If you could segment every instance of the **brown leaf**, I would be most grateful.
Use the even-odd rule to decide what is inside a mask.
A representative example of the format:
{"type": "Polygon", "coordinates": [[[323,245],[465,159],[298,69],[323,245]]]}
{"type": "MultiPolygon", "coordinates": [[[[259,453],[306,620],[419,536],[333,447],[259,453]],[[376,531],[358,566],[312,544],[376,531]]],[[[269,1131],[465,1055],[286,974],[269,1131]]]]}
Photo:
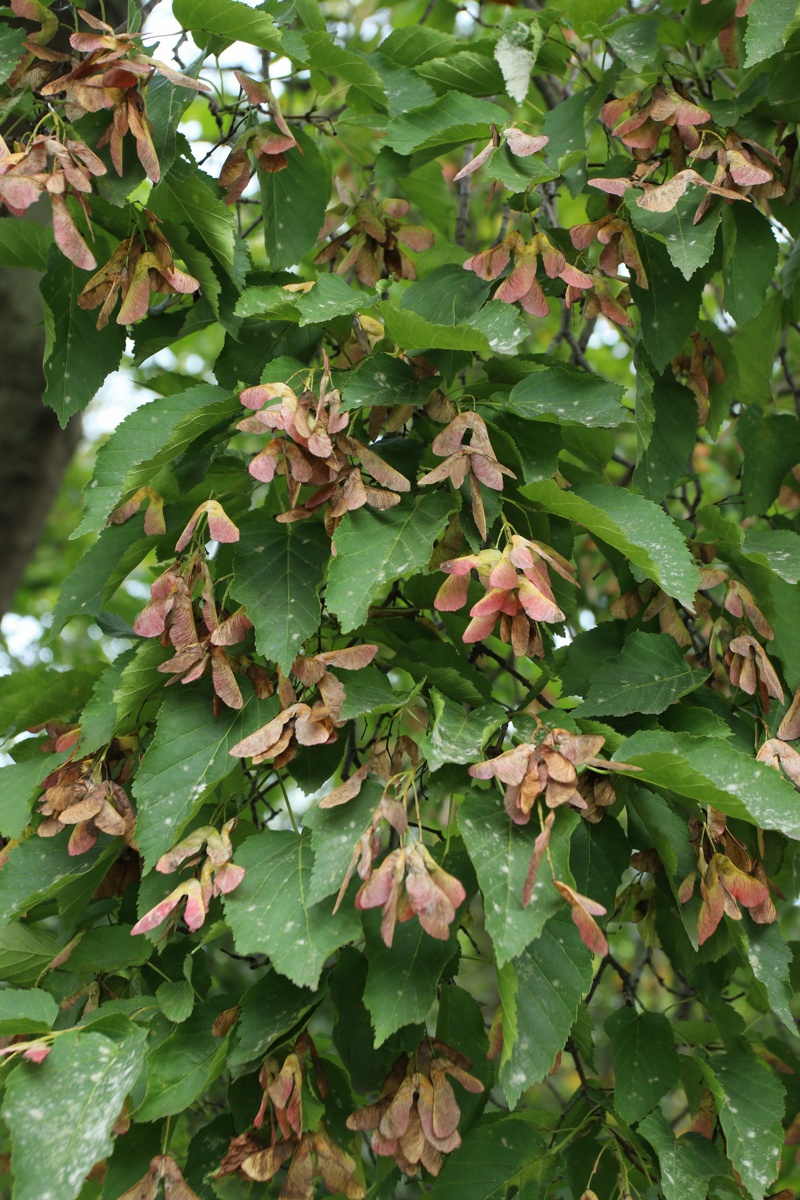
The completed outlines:
{"type": "Polygon", "coordinates": [[[242,1171],[248,1178],[263,1182],[271,1180],[284,1163],[293,1154],[295,1147],[295,1141],[280,1140],[272,1147],[256,1151],[247,1157],[239,1164],[242,1171]]]}
{"type": "Polygon", "coordinates": [[[608,941],[593,917],[607,913],[604,906],[578,893],[568,885],[554,879],[554,886],[571,906],[572,918],[584,943],[593,953],[604,956],[608,953],[608,941]]]}
{"type": "Polygon", "coordinates": [[[349,801],[359,794],[369,771],[369,761],[359,768],[347,779],[322,798],[319,803],[319,808],[324,809],[334,808],[349,801]]]}
{"type": "Polygon", "coordinates": [[[698,941],[701,945],[711,937],[716,930],[725,911],[725,892],[719,879],[714,856],[709,864],[705,876],[700,883],[702,901],[698,916],[698,941]]]}
{"type": "Polygon", "coordinates": [[[522,907],[527,907],[531,900],[534,892],[539,868],[548,846],[555,817],[555,813],[550,811],[544,821],[543,828],[536,838],[530,861],[522,895],[522,907]]]}
{"type": "Polygon", "coordinates": [[[203,514],[207,514],[208,524],[209,539],[224,543],[235,542],[239,540],[239,531],[236,525],[228,518],[220,504],[213,500],[208,500],[198,506],[183,531],[175,548],[176,553],[180,553],[189,544],[199,519],[203,514]]]}
{"type": "Polygon", "coordinates": [[[504,130],[502,136],[506,140],[509,150],[517,157],[527,157],[541,150],[549,141],[549,137],[542,135],[533,135],[527,134],[515,127],[509,127],[504,130]]]}
{"type": "Polygon", "coordinates": [[[63,254],[80,269],[91,270],[96,269],[97,263],[75,224],[67,206],[65,195],[51,193],[53,231],[56,243],[63,254]]]}
{"type": "Polygon", "coordinates": [[[718,854],[714,856],[719,877],[726,891],[745,907],[750,908],[758,906],[769,898],[769,891],[766,885],[757,879],[736,867],[725,855],[718,854]]]}
{"type": "Polygon", "coordinates": [[[787,711],[784,715],[778,728],[776,736],[784,742],[788,742],[800,739],[800,687],[798,687],[787,711]]]}
{"type": "Polygon", "coordinates": [[[139,1180],[117,1198],[119,1200],[156,1200],[162,1175],[161,1166],[161,1157],[153,1158],[147,1172],[143,1178],[139,1180]]]}

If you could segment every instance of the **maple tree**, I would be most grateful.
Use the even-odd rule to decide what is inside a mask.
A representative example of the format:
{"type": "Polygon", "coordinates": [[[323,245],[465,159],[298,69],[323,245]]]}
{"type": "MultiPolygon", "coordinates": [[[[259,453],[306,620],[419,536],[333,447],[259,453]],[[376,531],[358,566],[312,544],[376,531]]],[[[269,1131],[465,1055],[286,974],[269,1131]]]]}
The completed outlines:
{"type": "Polygon", "coordinates": [[[71,5],[15,0],[0,15],[0,262],[41,272],[47,404],[65,425],[121,363],[152,395],[98,447],[76,535],[85,552],[59,579],[51,636],[72,622],[69,650],[0,679],[0,1037],[0,1165],[10,1200],[246,1200],[254,1195],[555,1200],[791,1200],[800,1184],[800,1051],[797,1020],[800,770],[800,311],[800,11],[795,0],[560,0],[456,6],[445,0],[350,6],[327,0],[173,0],[180,40],[170,63],[133,5],[125,28],[71,5]]]}

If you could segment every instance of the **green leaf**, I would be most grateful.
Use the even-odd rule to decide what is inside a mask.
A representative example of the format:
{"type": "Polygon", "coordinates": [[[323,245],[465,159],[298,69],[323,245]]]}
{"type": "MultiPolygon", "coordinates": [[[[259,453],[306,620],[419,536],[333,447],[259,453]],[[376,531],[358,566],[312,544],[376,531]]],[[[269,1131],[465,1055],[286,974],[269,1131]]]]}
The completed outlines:
{"type": "Polygon", "coordinates": [[[558,177],[558,172],[550,167],[537,156],[520,158],[513,154],[504,141],[500,146],[493,151],[486,163],[486,171],[489,178],[498,180],[513,193],[525,192],[539,184],[547,182],[558,177]]]}
{"type": "Polygon", "coordinates": [[[700,1061],[701,1068],[716,1100],[719,1118],[725,1138],[728,1157],[754,1200],[762,1200],[778,1172],[780,1152],[784,1137],[781,1122],[784,1111],[784,1089],[772,1068],[750,1051],[716,1055],[708,1062],[700,1061]]]}
{"type": "MultiPolygon", "coordinates": [[[[579,819],[570,843],[569,861],[577,891],[600,903],[610,912],[614,912],[617,892],[624,872],[630,865],[631,845],[618,820],[611,816],[607,816],[596,825],[579,819]]],[[[559,878],[564,879],[564,875],[559,872],[559,878]]],[[[603,924],[605,919],[601,918],[599,923],[603,924]]]]}
{"type": "Polygon", "coordinates": [[[348,315],[368,309],[378,300],[378,294],[371,290],[358,290],[349,286],[340,276],[332,273],[322,273],[317,276],[315,286],[306,293],[295,294],[294,302],[301,315],[300,326],[312,323],[326,324],[338,316],[348,315]]]}
{"type": "MultiPolygon", "coordinates": [[[[496,792],[472,790],[459,807],[458,827],[476,871],[483,898],[486,926],[492,939],[497,965],[502,968],[508,960],[520,955],[533,940],[539,937],[546,921],[563,907],[563,901],[550,881],[550,872],[544,866],[535,886],[532,901],[527,908],[522,908],[522,896],[535,839],[540,829],[535,818],[527,826],[518,826],[511,822],[496,792]]],[[[550,853],[559,878],[571,884],[572,876],[569,867],[569,844],[579,819],[575,810],[565,810],[557,815],[550,841],[550,853]]]]}
{"type": "Polygon", "coordinates": [[[52,668],[43,663],[37,663],[23,671],[19,671],[0,677],[0,737],[4,738],[14,733],[53,718],[67,719],[89,699],[92,687],[100,671],[96,667],[91,671],[81,668],[74,668],[64,671],[52,668]]]}
{"type": "MultiPolygon", "coordinates": [[[[53,242],[52,230],[32,220],[11,220],[0,221],[0,266],[26,268],[42,271],[46,270],[49,249],[53,242]]],[[[6,30],[0,32],[0,76],[2,76],[2,38],[6,30]]],[[[20,39],[25,35],[22,30],[7,31],[19,35],[20,39]]]]}
{"type": "Polygon", "coordinates": [[[488,1119],[484,1118],[468,1135],[458,1153],[447,1157],[442,1171],[435,1181],[431,1194],[433,1200],[462,1200],[466,1197],[480,1196],[482,1200],[505,1200],[510,1195],[522,1200],[544,1200],[559,1166],[558,1159],[547,1154],[545,1145],[529,1121],[523,1117],[493,1114],[488,1119]]]}
{"type": "Polygon", "coordinates": [[[429,734],[420,742],[420,749],[426,757],[430,771],[435,772],[446,763],[461,764],[473,763],[481,760],[485,743],[506,719],[506,711],[496,704],[489,704],[467,713],[457,704],[432,687],[430,693],[432,714],[429,734]]]}
{"type": "Polygon", "coordinates": [[[464,93],[470,96],[487,96],[499,94],[503,89],[503,76],[496,62],[491,58],[471,50],[462,50],[444,57],[428,59],[417,67],[416,74],[429,83],[438,96],[449,91],[464,93]]]}
{"type": "Polygon", "coordinates": [[[5,988],[0,991],[0,1036],[24,1034],[28,1035],[49,1031],[57,1018],[59,1010],[56,1002],[50,994],[38,988],[24,989],[5,988]]]}
{"type": "Polygon", "coordinates": [[[576,716],[621,716],[633,713],[661,713],[683,696],[699,687],[709,675],[709,670],[693,670],[673,638],[665,633],[653,634],[636,631],[627,639],[620,654],[603,662],[593,677],[586,700],[575,712],[576,716]]]}
{"type": "Polygon", "coordinates": [[[413,24],[406,27],[394,29],[381,44],[379,51],[393,62],[406,67],[415,67],[432,59],[449,55],[458,49],[458,40],[446,32],[425,25],[413,24]]]}
{"type": "Polygon", "coordinates": [[[562,0],[561,6],[576,31],[582,33],[596,23],[601,23],[608,19],[619,7],[613,0],[562,0]]]}
{"type": "Polygon", "coordinates": [[[727,1164],[716,1145],[699,1134],[685,1133],[676,1139],[671,1127],[660,1110],[656,1110],[638,1125],[637,1132],[647,1139],[656,1152],[661,1173],[660,1185],[665,1200],[706,1200],[710,1178],[714,1175],[727,1175],[727,1164]]]}
{"type": "MultiPolygon", "coordinates": [[[[147,85],[147,115],[153,126],[152,134],[162,176],[171,171],[177,152],[177,129],[185,111],[198,95],[193,89],[173,84],[164,76],[156,73],[147,85]]],[[[199,56],[182,73],[196,78],[203,63],[204,56],[199,56]]]]}
{"type": "Polygon", "coordinates": [[[632,1007],[624,1006],[611,1015],[604,1024],[611,1040],[615,1075],[614,1107],[625,1122],[633,1124],[650,1112],[664,1095],[679,1083],[679,1062],[670,1020],[663,1014],[654,1012],[637,1013],[632,1007]]]}
{"type": "Polygon", "coordinates": [[[278,172],[270,173],[259,171],[264,219],[264,240],[269,266],[272,271],[279,271],[297,264],[314,245],[322,225],[331,190],[330,171],[314,140],[300,129],[294,129],[294,135],[303,153],[295,148],[288,152],[286,168],[278,172]],[[302,197],[302,203],[298,203],[298,197],[302,197]]]}
{"type": "Polygon", "coordinates": [[[583,994],[588,990],[592,980],[592,954],[584,945],[568,913],[562,910],[547,921],[539,938],[499,972],[498,981],[503,1012],[504,1045],[500,1061],[499,1078],[510,1107],[515,1107],[523,1092],[546,1076],[569,1035],[583,994]]]}
{"type": "Polygon", "coordinates": [[[147,871],[151,870],[158,858],[179,841],[185,827],[200,807],[207,792],[239,767],[240,761],[229,754],[231,747],[274,717],[280,708],[277,696],[261,701],[251,691],[239,712],[226,709],[216,717],[210,688],[201,682],[196,682],[186,689],[175,687],[164,693],[159,711],[156,731],[136,774],[133,789],[137,812],[136,837],[147,871]]]}
{"type": "MultiPolygon", "coordinates": [[[[539,421],[535,427],[535,436],[531,436],[534,431],[525,419],[507,410],[482,405],[480,411],[490,425],[499,430],[508,438],[520,460],[524,482],[529,483],[552,478],[557,470],[558,458],[564,446],[565,438],[569,436],[567,430],[545,420],[539,421]]],[[[578,426],[572,426],[571,433],[582,432],[578,426]]],[[[590,438],[595,442],[594,434],[590,438]]]]}
{"type": "Polygon", "coordinates": [[[190,981],[185,979],[177,981],[165,981],[156,989],[155,998],[165,1017],[171,1022],[180,1024],[189,1018],[192,1012],[195,1000],[195,993],[190,981]]]}
{"type": "Polygon", "coordinates": [[[775,829],[789,837],[800,838],[800,817],[797,810],[797,791],[780,773],[759,763],[751,754],[744,753],[718,737],[692,737],[688,735],[643,730],[627,740],[611,758],[638,765],[637,780],[667,789],[703,805],[711,804],[729,816],[740,818],[766,829],[775,829]]]}
{"type": "Polygon", "coordinates": [[[642,340],[657,372],[661,373],[682,349],[688,337],[696,327],[699,307],[706,278],[706,271],[695,271],[690,280],[686,280],[673,266],[666,247],[651,236],[638,239],[642,258],[649,282],[649,289],[639,288],[634,281],[630,284],[631,290],[639,315],[642,340]]]}
{"type": "Polygon", "coordinates": [[[392,948],[386,947],[380,935],[380,912],[370,911],[363,914],[367,958],[369,963],[368,979],[364,994],[364,1002],[371,1016],[375,1034],[375,1046],[379,1047],[395,1032],[407,1025],[414,1025],[424,1021],[435,1000],[437,986],[444,970],[458,952],[458,915],[451,928],[450,938],[446,940],[435,939],[424,931],[416,918],[395,927],[392,948]]]}
{"type": "Polygon", "coordinates": [[[290,832],[268,830],[247,839],[237,851],[236,860],[247,872],[238,888],[224,898],[225,913],[239,954],[269,954],[274,969],[300,987],[317,988],[325,959],[337,948],[358,936],[360,924],[357,912],[347,904],[334,916],[330,899],[313,905],[308,900],[312,869],[311,838],[290,832]]]}
{"type": "Polygon", "coordinates": [[[73,414],[84,409],[109,374],[118,369],[125,345],[125,329],[112,321],[103,331],[97,332],[95,314],[80,308],[77,303],[77,297],[87,281],[87,274],[72,263],[53,245],[49,251],[46,271],[40,285],[45,331],[44,372],[47,386],[42,400],[55,411],[62,428],[73,414]]]}
{"type": "Polygon", "coordinates": [[[489,1093],[494,1083],[494,1065],[487,1057],[489,1052],[488,1035],[481,1007],[475,997],[463,988],[452,983],[441,991],[437,1016],[436,1037],[449,1045],[455,1046],[471,1060],[470,1072],[484,1084],[484,1093],[467,1093],[465,1089],[459,1089],[458,1101],[461,1112],[459,1130],[463,1137],[484,1110],[489,1098],[489,1093]]]}
{"type": "Polygon", "coordinates": [[[587,1005],[579,1006],[574,1024],[570,1032],[570,1036],[583,1063],[593,1073],[597,1072],[594,1060],[595,1050],[593,1037],[594,1029],[594,1022],[589,1014],[587,1005]]]}
{"type": "Polygon", "coordinates": [[[727,211],[723,230],[725,237],[725,249],[723,275],[725,308],[739,326],[760,314],[764,306],[777,263],[778,247],[771,225],[767,218],[752,204],[733,204],[727,211]]]}
{"type": "Polygon", "coordinates": [[[97,681],[91,698],[82,711],[80,725],[80,746],[82,754],[90,754],[110,742],[117,728],[118,716],[114,700],[114,695],[121,682],[124,672],[135,660],[135,650],[131,649],[119,655],[106,669],[97,681]]]}
{"type": "Polygon", "coordinates": [[[2,1115],[11,1137],[15,1200],[43,1200],[48,1196],[71,1200],[78,1195],[91,1168],[112,1151],[111,1130],[141,1070],[147,1034],[143,1029],[117,1042],[96,1032],[68,1031],[54,1040],[49,1056],[41,1064],[21,1063],[8,1078],[2,1115]]]}
{"type": "MultiPolygon", "coordinates": [[[[72,539],[103,528],[108,515],[142,486],[153,483],[160,468],[172,462],[197,438],[223,421],[226,416],[232,417],[241,411],[238,403],[229,400],[224,389],[209,384],[201,384],[187,390],[146,403],[127,416],[99,448],[91,482],[84,488],[84,514],[81,523],[71,535],[72,539]]],[[[131,522],[140,526],[143,517],[139,514],[131,517],[131,522]]]]}
{"type": "Polygon", "coordinates": [[[602,621],[593,629],[581,632],[565,647],[557,652],[557,673],[562,681],[564,696],[584,696],[587,692],[595,671],[602,663],[620,652],[624,643],[627,622],[619,620],[602,621]]]}
{"type": "Polygon", "coordinates": [[[694,397],[688,389],[676,381],[669,373],[663,376],[651,375],[644,362],[639,361],[637,375],[636,419],[638,436],[637,465],[634,474],[634,483],[648,499],[659,502],[670,492],[680,478],[688,475],[690,458],[695,446],[698,411],[694,397]]]}
{"type": "Polygon", "coordinates": [[[626,65],[637,73],[654,64],[658,57],[659,48],[658,44],[659,22],[657,16],[642,16],[638,14],[632,18],[621,20],[614,25],[607,35],[609,44],[626,65]]]}
{"type": "Polygon", "coordinates": [[[403,645],[403,651],[393,660],[396,665],[406,671],[418,682],[425,681],[452,699],[462,703],[478,706],[490,698],[490,690],[483,675],[472,667],[453,645],[443,642],[435,642],[416,639],[403,645]]]}
{"type": "Polygon", "coordinates": [[[299,988],[281,974],[271,971],[242,994],[240,1015],[235,1028],[232,1047],[228,1059],[228,1066],[235,1078],[241,1075],[247,1067],[262,1060],[274,1044],[291,1030],[319,1003],[320,995],[306,988],[299,988]]]}
{"type": "Polygon", "coordinates": [[[771,291],[761,311],[738,330],[731,342],[733,353],[733,380],[730,389],[723,387],[723,397],[746,396],[749,409],[760,405],[766,410],[772,408],[775,365],[783,334],[783,300],[781,294],[771,291]]]}
{"type": "Polygon", "coordinates": [[[133,659],[127,662],[122,671],[118,685],[113,694],[112,700],[116,713],[116,721],[124,728],[129,721],[139,713],[144,702],[157,691],[160,693],[164,683],[164,676],[157,669],[158,665],[170,656],[170,650],[161,646],[157,639],[148,639],[143,641],[136,647],[133,659]]]}
{"type": "Polygon", "coordinates": [[[419,692],[418,686],[402,695],[394,691],[388,676],[375,667],[369,666],[356,672],[346,673],[342,681],[346,689],[345,697],[340,714],[341,720],[349,720],[353,718],[370,714],[375,715],[387,712],[393,712],[409,703],[419,692]]]}
{"type": "Polygon", "coordinates": [[[464,323],[458,325],[436,324],[428,321],[410,309],[395,307],[391,302],[381,301],[377,307],[384,322],[387,334],[392,337],[398,346],[404,349],[433,349],[471,351],[488,358],[492,349],[487,335],[471,325],[464,323]]]}
{"type": "Polygon", "coordinates": [[[368,56],[369,63],[378,72],[385,91],[389,115],[392,117],[433,102],[435,95],[434,89],[424,82],[415,71],[399,66],[378,51],[368,56]]]}
{"type": "MultiPolygon", "coordinates": [[[[313,865],[307,901],[310,905],[337,894],[360,838],[369,825],[373,815],[379,804],[384,786],[375,779],[366,779],[358,795],[343,805],[330,809],[312,808],[304,817],[304,824],[312,830],[313,865]]],[[[345,898],[342,905],[346,905],[350,902],[345,898]]]]}
{"type": "Polygon", "coordinates": [[[58,948],[55,939],[36,928],[16,922],[0,930],[0,981],[6,984],[27,988],[35,984],[55,956],[58,948]]]}
{"type": "Polygon", "coordinates": [[[253,622],[258,650],[266,658],[277,663],[286,674],[305,641],[316,631],[320,617],[319,591],[323,581],[323,573],[330,554],[330,543],[322,526],[305,523],[280,524],[258,511],[240,525],[240,537],[234,556],[234,580],[231,585],[231,595],[246,606],[248,616],[253,622]]]}
{"type": "Polygon", "coordinates": [[[33,758],[0,767],[0,831],[5,838],[18,839],[30,821],[33,800],[41,794],[41,782],[57,766],[64,762],[66,756],[38,752],[33,758]]]}
{"type": "Polygon", "coordinates": [[[688,607],[693,608],[694,595],[699,581],[699,573],[677,528],[660,507],[645,499],[623,489],[592,484],[578,486],[563,492],[554,481],[544,481],[522,487],[521,493],[551,512],[580,524],[623,554],[666,592],[688,607]]]}
{"type": "MultiPolygon", "coordinates": [[[[172,222],[165,228],[174,252],[185,264],[187,269],[200,283],[200,294],[214,317],[224,323],[220,305],[222,296],[223,274],[219,266],[216,266],[211,257],[195,244],[187,230],[172,222]]],[[[234,264],[236,260],[236,247],[238,243],[234,242],[234,264]]],[[[237,333],[238,322],[232,332],[237,333]]],[[[188,324],[192,314],[186,318],[188,324]]],[[[196,234],[195,240],[200,241],[196,234]]]]}
{"type": "Polygon", "coordinates": [[[740,417],[738,423],[738,437],[744,456],[742,471],[742,494],[744,498],[744,516],[752,516],[766,512],[777,497],[783,479],[787,473],[800,459],[800,425],[793,415],[772,413],[764,415],[757,405],[750,405],[740,417]]]}
{"type": "Polygon", "coordinates": [[[497,105],[457,91],[449,91],[433,103],[393,118],[388,123],[385,144],[401,155],[413,155],[412,170],[450,150],[456,149],[475,139],[489,140],[491,122],[502,126],[507,120],[507,112],[497,105]]]}
{"type": "Polygon", "coordinates": [[[664,213],[652,212],[639,206],[636,202],[637,193],[630,189],[626,196],[626,204],[631,222],[635,228],[663,243],[674,267],[688,280],[695,272],[709,261],[714,251],[717,232],[723,215],[723,206],[719,202],[709,210],[698,223],[693,224],[698,204],[698,194],[694,188],[689,188],[678,201],[675,207],[664,213]]]}
{"type": "MultiPolygon", "coordinates": [[[[11,75],[24,49],[23,44],[28,32],[24,29],[0,26],[0,85],[5,84],[11,75]]],[[[31,265],[29,264],[11,264],[3,263],[0,259],[0,265],[31,265]]]]}
{"type": "Polygon", "coordinates": [[[748,11],[747,26],[745,36],[745,66],[749,68],[782,50],[790,34],[797,28],[800,8],[796,0],[754,0],[748,11]]]}
{"type": "Polygon", "coordinates": [[[785,529],[748,529],[744,531],[742,554],[753,562],[770,569],[787,582],[793,584],[800,582],[800,535],[785,529]]]}
{"type": "Polygon", "coordinates": [[[515,308],[498,300],[490,300],[476,313],[469,320],[470,327],[486,335],[493,354],[504,355],[513,354],[517,346],[528,337],[530,331],[515,308]]]}
{"type": "Polygon", "coordinates": [[[153,954],[153,943],[144,937],[131,937],[132,924],[109,925],[87,930],[69,956],[69,970],[81,977],[95,978],[98,964],[102,963],[104,972],[109,975],[124,968],[143,965],[153,954]]]}
{"type": "MultiPolygon", "coordinates": [[[[235,211],[224,204],[210,178],[193,163],[182,157],[176,159],[171,168],[156,187],[148,200],[148,208],[164,221],[173,223],[187,233],[197,235],[198,246],[203,248],[240,290],[247,264],[237,252],[235,211]]],[[[239,40],[246,40],[245,34],[248,18],[270,21],[266,14],[246,7],[235,0],[177,0],[200,10],[206,6],[214,8],[218,6],[225,11],[232,8],[234,21],[243,20],[242,31],[236,35],[239,40]]]]}
{"type": "Polygon", "coordinates": [[[50,840],[35,836],[12,848],[0,874],[0,925],[4,925],[15,916],[32,908],[41,901],[61,892],[70,884],[91,873],[102,856],[111,861],[107,846],[102,850],[98,847],[79,857],[72,857],[68,854],[66,837],[50,840]]]}
{"type": "Polygon", "coordinates": [[[490,286],[475,274],[454,263],[450,263],[435,269],[423,279],[411,284],[403,294],[400,307],[411,311],[433,324],[453,326],[469,320],[476,314],[489,295],[490,286]]]}
{"type": "MultiPolygon", "coordinates": [[[[617,62],[603,74],[596,85],[578,91],[549,110],[542,121],[541,132],[550,138],[546,151],[548,161],[562,174],[572,196],[576,197],[585,188],[587,177],[587,150],[590,134],[603,103],[622,69],[622,62],[617,62]]],[[[542,54],[540,65],[545,61],[542,54]]]]}
{"type": "Polygon", "coordinates": [[[153,546],[153,539],[144,535],[140,522],[132,520],[122,525],[113,525],[103,529],[97,540],[85,553],[63,582],[53,613],[51,636],[55,637],[72,616],[96,616],[107,607],[109,601],[129,572],[144,559],[153,546]]]}
{"type": "MultiPolygon", "coordinates": [[[[371,108],[379,111],[386,111],[386,94],[380,75],[371,67],[366,54],[340,47],[325,29],[309,29],[299,38],[286,39],[287,48],[292,56],[309,65],[314,71],[326,73],[344,80],[354,86],[354,92],[364,96],[371,108]]],[[[352,105],[355,96],[348,93],[348,101],[352,105]]]]}
{"type": "Polygon", "coordinates": [[[729,930],[731,938],[742,958],[750,967],[766,1008],[778,1018],[794,1037],[800,1036],[796,1021],[791,1012],[790,1003],[793,995],[789,971],[793,953],[783,937],[778,922],[767,925],[756,924],[747,913],[741,922],[731,924],[729,930]]]}
{"type": "Polygon", "coordinates": [[[660,796],[644,788],[635,787],[630,789],[628,803],[641,822],[650,841],[641,844],[640,849],[654,848],[658,853],[674,895],[677,900],[680,885],[696,866],[696,859],[686,835],[686,821],[660,796]]]}
{"type": "MultiPolygon", "coordinates": [[[[274,26],[272,17],[262,10],[252,8],[235,0],[174,0],[173,12],[176,19],[185,29],[197,34],[222,37],[229,43],[241,41],[268,51],[279,51],[281,44],[280,34],[274,26]]],[[[194,37],[199,46],[204,44],[204,39],[194,37]]]]}
{"type": "Polygon", "coordinates": [[[152,1121],[168,1116],[180,1114],[190,1107],[224,1069],[227,1051],[227,1039],[214,1037],[210,1032],[211,1017],[197,1012],[183,1027],[165,1040],[147,1058],[147,1084],[144,1097],[135,1114],[137,1121],[152,1121]]]}
{"type": "Polygon", "coordinates": [[[432,389],[430,380],[418,380],[410,366],[398,357],[380,352],[370,356],[355,370],[348,373],[342,387],[343,411],[376,406],[392,406],[402,404],[421,405],[427,400],[432,389]]]}
{"type": "Polygon", "coordinates": [[[412,498],[405,498],[395,507],[382,511],[363,508],[349,514],[336,531],[333,541],[336,552],[329,565],[326,606],[339,620],[344,634],[354,629],[366,620],[370,606],[386,586],[407,574],[426,569],[435,540],[440,536],[456,504],[455,497],[443,491],[432,491],[412,498]]]}
{"type": "MultiPolygon", "coordinates": [[[[349,1075],[353,1091],[362,1094],[380,1091],[383,1081],[403,1049],[413,1050],[419,1042],[424,1026],[406,1026],[377,1049],[374,1044],[374,1034],[370,1017],[363,1000],[368,968],[365,955],[353,947],[344,947],[340,952],[330,980],[330,992],[336,1015],[332,1033],[333,1042],[349,1075]]],[[[481,1032],[483,1032],[483,1021],[481,1016],[481,1032]]]]}
{"type": "Polygon", "coordinates": [[[545,421],[560,425],[580,425],[588,427],[612,428],[631,420],[632,414],[620,406],[626,390],[619,385],[565,364],[547,366],[532,366],[528,375],[514,386],[509,396],[508,405],[511,411],[526,419],[545,421]]]}

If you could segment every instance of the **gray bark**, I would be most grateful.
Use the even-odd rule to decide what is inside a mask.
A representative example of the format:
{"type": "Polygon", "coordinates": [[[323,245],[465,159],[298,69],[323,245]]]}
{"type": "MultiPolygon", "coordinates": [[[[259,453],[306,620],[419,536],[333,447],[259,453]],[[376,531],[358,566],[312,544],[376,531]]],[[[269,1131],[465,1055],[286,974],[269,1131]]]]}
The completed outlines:
{"type": "Polygon", "coordinates": [[[44,381],[42,366],[44,339],[38,272],[3,267],[0,271],[0,329],[2,333],[3,362],[0,371],[0,526],[4,549],[0,558],[0,616],[9,609],[28,563],[38,543],[64,473],[80,437],[80,419],[75,419],[62,431],[54,413],[42,404],[44,381]]]}
{"type": "MultiPolygon", "coordinates": [[[[2,267],[0,271],[0,331],[2,335],[0,367],[0,526],[4,547],[0,560],[0,618],[8,610],[43,531],[48,514],[55,499],[65,471],[80,438],[80,418],[74,418],[63,431],[53,412],[42,405],[44,382],[42,363],[45,343],[39,287],[39,275],[36,271],[2,267]]],[[[123,24],[127,14],[127,0],[105,0],[105,19],[115,26],[123,24]]],[[[60,34],[51,45],[68,50],[68,42],[60,34]]],[[[84,6],[90,11],[100,12],[98,0],[92,0],[84,6]]],[[[30,30],[28,21],[19,23],[30,30]]]]}

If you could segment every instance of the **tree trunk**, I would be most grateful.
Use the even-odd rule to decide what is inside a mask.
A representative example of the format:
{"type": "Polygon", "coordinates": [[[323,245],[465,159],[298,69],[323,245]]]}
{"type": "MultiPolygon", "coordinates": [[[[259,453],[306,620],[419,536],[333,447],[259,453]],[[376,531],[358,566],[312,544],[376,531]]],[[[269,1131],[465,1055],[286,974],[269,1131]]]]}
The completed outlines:
{"type": "Polygon", "coordinates": [[[3,331],[4,362],[0,374],[0,527],[3,531],[4,548],[0,563],[0,617],[8,610],[44,528],[47,515],[56,496],[66,468],[80,438],[81,419],[75,418],[62,430],[54,413],[42,405],[44,378],[42,364],[45,339],[39,290],[39,275],[35,271],[4,267],[0,273],[0,327],[3,331]]]}
{"type": "MultiPolygon", "coordinates": [[[[45,340],[37,271],[3,267],[0,271],[0,326],[2,330],[4,358],[0,372],[0,528],[3,532],[4,548],[0,563],[0,618],[9,609],[28,563],[38,543],[67,466],[80,439],[81,421],[77,416],[62,431],[54,413],[41,404],[45,384],[42,366],[45,340]]],[[[127,18],[127,0],[105,0],[104,18],[117,27],[127,18]]],[[[69,51],[65,28],[53,41],[52,47],[69,51]]],[[[86,10],[100,13],[99,0],[90,0],[86,10]]],[[[16,22],[29,29],[29,22],[16,22]]]]}

